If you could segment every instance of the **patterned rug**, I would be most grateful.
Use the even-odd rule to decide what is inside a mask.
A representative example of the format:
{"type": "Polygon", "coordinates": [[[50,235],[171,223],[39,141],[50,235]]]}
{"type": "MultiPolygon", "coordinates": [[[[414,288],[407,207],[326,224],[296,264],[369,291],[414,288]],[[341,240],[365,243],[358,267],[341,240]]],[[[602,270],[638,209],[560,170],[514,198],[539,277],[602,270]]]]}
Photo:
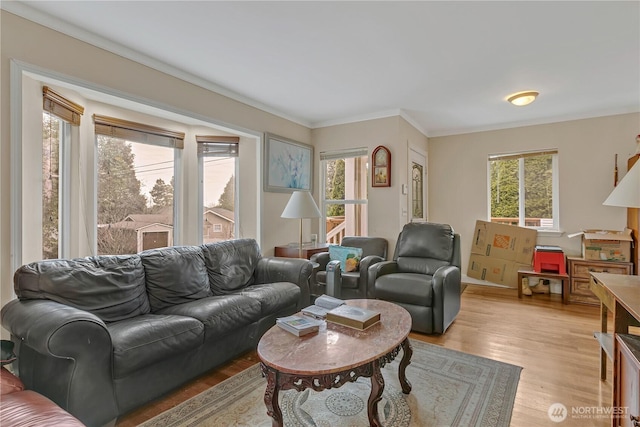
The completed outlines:
{"type": "MultiPolygon", "coordinates": [[[[378,406],[380,419],[384,427],[463,426],[509,426],[517,387],[521,371],[520,367],[412,340],[414,353],[406,374],[413,387],[409,395],[403,394],[398,379],[398,365],[401,355],[382,369],[385,382],[383,397],[378,406]]],[[[142,424],[143,427],[234,426],[271,427],[271,420],[267,415],[263,399],[266,383],[257,364],[252,367],[142,424]]],[[[368,426],[366,405],[370,390],[370,378],[360,378],[355,382],[346,384],[339,388],[317,392],[310,390],[299,392],[290,390],[279,393],[285,426],[299,427],[368,426]]]]}

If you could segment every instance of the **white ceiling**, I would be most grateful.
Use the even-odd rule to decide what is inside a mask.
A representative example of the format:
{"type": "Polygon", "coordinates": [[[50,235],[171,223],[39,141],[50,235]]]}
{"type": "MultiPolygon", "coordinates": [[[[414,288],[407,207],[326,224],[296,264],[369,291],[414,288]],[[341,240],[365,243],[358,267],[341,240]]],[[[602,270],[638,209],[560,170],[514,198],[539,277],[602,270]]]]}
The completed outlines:
{"type": "Polygon", "coordinates": [[[292,1],[279,2],[165,1],[2,1],[1,8],[137,61],[311,127],[315,127],[400,114],[429,137],[640,111],[640,1],[487,2],[383,1],[330,2],[292,1]],[[505,101],[508,94],[525,90],[539,90],[539,99],[528,107],[513,107],[505,101]]]}

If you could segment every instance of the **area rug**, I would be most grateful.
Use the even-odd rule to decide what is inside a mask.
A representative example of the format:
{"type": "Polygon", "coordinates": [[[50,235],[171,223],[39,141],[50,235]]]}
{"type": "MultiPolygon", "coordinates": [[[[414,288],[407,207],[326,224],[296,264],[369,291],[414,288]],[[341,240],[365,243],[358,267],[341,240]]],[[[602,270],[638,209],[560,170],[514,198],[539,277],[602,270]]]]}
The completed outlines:
{"type": "MultiPolygon", "coordinates": [[[[385,380],[385,389],[378,407],[381,422],[384,427],[465,426],[509,426],[521,367],[448,349],[412,339],[413,357],[405,373],[414,388],[409,395],[403,394],[398,379],[398,365],[401,355],[382,369],[385,380]]],[[[142,424],[143,427],[234,426],[268,427],[272,425],[263,400],[266,383],[257,364],[142,424]]],[[[366,405],[370,390],[370,378],[360,378],[355,382],[346,384],[339,388],[317,392],[310,390],[300,392],[290,390],[279,393],[285,426],[306,427],[369,426],[366,405]]]]}

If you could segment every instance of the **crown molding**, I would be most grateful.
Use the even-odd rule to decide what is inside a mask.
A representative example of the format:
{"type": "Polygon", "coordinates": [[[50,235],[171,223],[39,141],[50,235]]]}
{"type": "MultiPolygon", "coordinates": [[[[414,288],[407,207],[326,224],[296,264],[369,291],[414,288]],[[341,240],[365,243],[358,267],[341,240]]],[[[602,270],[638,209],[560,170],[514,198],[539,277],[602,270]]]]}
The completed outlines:
{"type": "Polygon", "coordinates": [[[309,128],[311,124],[308,120],[282,112],[256,100],[184,71],[149,56],[74,25],[34,9],[19,1],[0,1],[0,8],[8,12],[76,39],[151,68],[234,100],[309,128]]]}

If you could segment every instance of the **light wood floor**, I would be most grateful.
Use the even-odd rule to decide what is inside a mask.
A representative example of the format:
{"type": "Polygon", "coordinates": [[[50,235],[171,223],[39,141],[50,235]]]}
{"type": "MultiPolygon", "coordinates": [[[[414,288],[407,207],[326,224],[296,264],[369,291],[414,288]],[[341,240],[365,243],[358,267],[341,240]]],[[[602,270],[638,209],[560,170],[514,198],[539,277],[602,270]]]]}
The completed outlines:
{"type": "MultiPolygon", "coordinates": [[[[411,333],[410,338],[429,342],[449,348],[517,365],[523,367],[516,397],[511,425],[515,427],[548,426],[586,426],[603,427],[609,425],[610,419],[600,416],[569,417],[563,423],[555,423],[548,418],[547,411],[552,403],[563,403],[570,413],[575,408],[582,411],[611,406],[611,363],[608,363],[607,381],[599,380],[599,347],[592,334],[600,325],[598,307],[574,304],[562,305],[559,295],[536,295],[518,300],[516,289],[469,285],[463,293],[461,312],[444,336],[433,336],[411,333]]],[[[119,419],[116,427],[135,426],[228,378],[259,361],[255,352],[249,352],[188,384],[164,398],[143,407],[119,419]]]]}

